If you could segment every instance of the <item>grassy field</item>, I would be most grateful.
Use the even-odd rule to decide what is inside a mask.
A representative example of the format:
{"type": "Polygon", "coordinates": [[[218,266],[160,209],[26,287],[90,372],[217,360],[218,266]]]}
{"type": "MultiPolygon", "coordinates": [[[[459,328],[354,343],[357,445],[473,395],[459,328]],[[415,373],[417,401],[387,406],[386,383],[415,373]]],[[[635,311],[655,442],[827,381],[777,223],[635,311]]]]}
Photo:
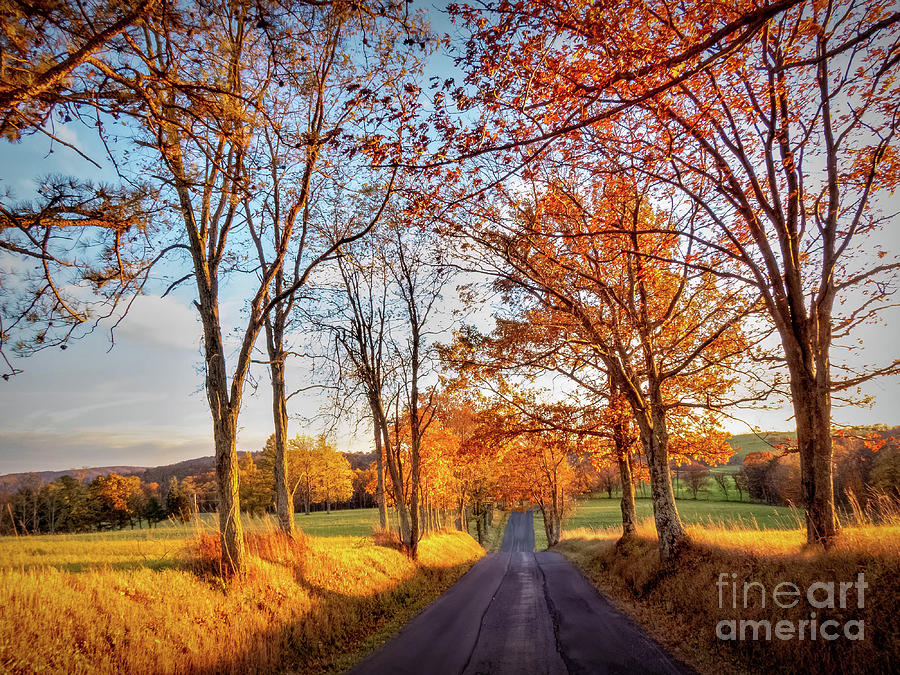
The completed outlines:
{"type": "Polygon", "coordinates": [[[758,434],[752,433],[740,434],[732,436],[727,441],[734,451],[736,456],[742,458],[751,452],[774,452],[773,445],[782,443],[787,439],[796,439],[796,431],[790,431],[778,432],[774,431],[769,431],[758,434]]]}
{"type": "Polygon", "coordinates": [[[623,546],[616,545],[620,530],[568,530],[556,550],[575,562],[598,587],[679,658],[700,672],[817,672],[870,674],[896,672],[895,656],[900,652],[900,632],[896,625],[896,610],[900,603],[900,521],[895,525],[846,527],[836,548],[828,551],[806,548],[804,530],[762,530],[743,525],[687,525],[691,542],[674,564],[664,569],[660,564],[653,522],[647,519],[638,528],[638,538],[623,546]],[[833,607],[817,608],[808,603],[806,592],[813,583],[855,582],[861,572],[868,586],[861,608],[854,589],[844,607],[836,600],[833,607]],[[766,638],[763,628],[757,641],[749,630],[745,639],[726,641],[716,636],[719,621],[767,621],[772,628],[785,621],[796,630],[791,639],[766,638]],[[783,582],[795,584],[802,596],[793,608],[788,602],[779,607],[773,602],[773,590],[783,582]],[[838,639],[827,640],[818,631],[814,642],[809,639],[811,609],[820,626],[826,619],[837,622],[838,639]],[[727,587],[721,601],[716,583],[722,573],[737,579],[736,601],[727,587]],[[864,621],[864,640],[847,640],[844,626],[853,621],[864,621]],[[759,587],[753,587],[744,606],[743,582],[758,582],[767,593],[769,602],[764,604],[759,587]],[[805,623],[805,639],[798,638],[805,623]]]}
{"type": "MultiPolygon", "coordinates": [[[[702,524],[744,526],[761,529],[791,529],[800,527],[802,520],[802,514],[790,508],[740,502],[679,499],[676,504],[680,515],[685,524],[702,524]]],[[[566,519],[563,526],[564,530],[583,528],[612,528],[621,526],[621,513],[619,499],[598,498],[578,501],[575,512],[566,519]]],[[[639,519],[652,517],[652,502],[648,499],[636,499],[636,508],[639,519]]]]}
{"type": "MultiPolygon", "coordinates": [[[[681,499],[676,502],[679,513],[685,524],[698,524],[766,530],[771,529],[793,529],[801,526],[802,514],[790,508],[770,506],[745,502],[681,499]]],[[[563,532],[586,529],[621,528],[621,514],[619,497],[583,499],[578,500],[574,512],[568,515],[563,522],[563,532]]],[[[535,549],[539,551],[548,548],[542,515],[539,509],[534,509],[535,549]]],[[[653,518],[651,500],[636,498],[636,509],[639,520],[653,518]]]]}
{"type": "Polygon", "coordinates": [[[323,512],[314,512],[309,515],[297,514],[295,518],[296,525],[305,533],[309,535],[325,537],[334,536],[355,536],[362,537],[371,536],[374,528],[378,527],[378,511],[376,507],[369,509],[361,509],[334,511],[330,514],[323,512]]]}
{"type": "Polygon", "coordinates": [[[0,672],[115,673],[149,673],[342,672],[394,633],[412,616],[457,580],[483,553],[482,548],[464,533],[442,533],[426,537],[420,544],[420,559],[415,563],[393,547],[375,544],[371,526],[376,510],[298,516],[298,522],[308,534],[292,542],[274,532],[271,521],[258,520],[247,523],[247,540],[254,559],[246,576],[225,584],[214,573],[218,539],[207,518],[188,525],[165,524],[153,529],[92,534],[0,538],[0,672]]]}

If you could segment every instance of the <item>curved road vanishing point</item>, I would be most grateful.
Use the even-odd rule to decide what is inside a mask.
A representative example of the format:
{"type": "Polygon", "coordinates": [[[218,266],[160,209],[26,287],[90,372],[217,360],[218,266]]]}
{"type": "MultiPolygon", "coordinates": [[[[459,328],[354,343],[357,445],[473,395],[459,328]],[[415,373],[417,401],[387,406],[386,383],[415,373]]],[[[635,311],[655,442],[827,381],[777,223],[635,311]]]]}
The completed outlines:
{"type": "Polygon", "coordinates": [[[444,594],[414,618],[397,636],[350,671],[355,675],[475,675],[609,673],[683,674],[692,672],[665,653],[641,628],[610,604],[571,563],[555,552],[534,552],[533,513],[512,512],[508,520],[500,552],[487,555],[444,594]]]}

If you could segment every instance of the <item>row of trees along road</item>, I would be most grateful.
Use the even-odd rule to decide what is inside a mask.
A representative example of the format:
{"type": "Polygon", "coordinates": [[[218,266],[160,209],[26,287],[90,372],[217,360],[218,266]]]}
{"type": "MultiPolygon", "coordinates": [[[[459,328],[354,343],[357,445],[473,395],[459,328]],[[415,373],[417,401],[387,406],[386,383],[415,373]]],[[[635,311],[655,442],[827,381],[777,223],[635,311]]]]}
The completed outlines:
{"type": "MultiPolygon", "coordinates": [[[[864,367],[835,362],[832,348],[888,304],[898,263],[871,241],[887,216],[885,198],[897,185],[899,13],[886,5],[861,0],[741,2],[630,0],[605,6],[535,2],[450,7],[469,39],[456,46],[462,83],[424,71],[434,40],[404,2],[204,2],[188,4],[144,3],[24,6],[3,16],[0,116],[6,137],[52,132],[53,124],[75,118],[94,127],[120,161],[121,188],[70,179],[49,179],[30,203],[2,202],[0,246],[22,264],[5,273],[0,352],[38,350],[76,337],[163,274],[174,287],[192,281],[203,330],[205,385],[213,424],[223,569],[245,568],[235,440],[244,387],[254,360],[269,368],[272,380],[275,490],[280,525],[290,533],[286,360],[293,351],[286,340],[314,273],[325,310],[304,310],[304,325],[320,328],[341,378],[339,404],[362,401],[374,423],[378,501],[395,500],[404,548],[414,556],[434,487],[444,482],[455,499],[530,493],[551,515],[564,509],[566,466],[597,451],[613,457],[627,486],[635,452],[646,458],[662,558],[673,557],[686,538],[671,491],[670,458],[718,459],[724,448],[719,427],[728,407],[774,392],[790,396],[797,424],[800,484],[809,541],[828,543],[838,535],[832,472],[831,410],[832,398],[873,376],[897,373],[900,361],[864,367]],[[464,329],[444,350],[453,395],[433,389],[432,322],[449,269],[461,267],[487,274],[504,307],[490,336],[464,329]],[[423,482],[427,441],[453,400],[464,400],[476,423],[456,429],[459,447],[445,481],[423,482]],[[234,350],[223,337],[221,291],[238,274],[246,308],[234,350]],[[486,443],[502,448],[495,472],[471,481],[463,467],[480,465],[486,443]],[[253,351],[261,332],[266,336],[265,357],[253,351]],[[763,348],[772,332],[779,352],[763,348]],[[548,376],[565,383],[547,391],[548,376]]],[[[634,522],[633,494],[622,502],[625,536],[634,522]]]]}
{"type": "MultiPolygon", "coordinates": [[[[536,162],[547,161],[561,172],[605,159],[601,173],[631,176],[648,197],[684,222],[671,232],[677,242],[669,251],[641,253],[645,265],[660,258],[698,277],[713,276],[729,287],[737,281],[776,332],[796,421],[808,541],[829,543],[837,534],[832,472],[831,399],[875,375],[897,373],[898,361],[861,367],[834,362],[833,344],[888,305],[897,263],[868,238],[890,214],[885,201],[900,180],[896,164],[898,32],[899,13],[887,4],[852,1],[831,3],[786,1],[761,4],[739,2],[726,8],[702,1],[674,8],[667,2],[638,2],[586,7],[534,1],[509,12],[458,8],[474,34],[466,47],[468,78],[453,99],[477,120],[446,118],[446,153],[480,159],[486,176],[516,166],[532,174],[536,162]]],[[[671,556],[684,536],[663,477],[666,431],[657,393],[666,407],[662,381],[638,393],[628,383],[626,355],[610,353],[608,370],[620,373],[652,465],[657,467],[653,496],[662,557],[671,556]]],[[[589,330],[576,305],[553,299],[581,323],[589,348],[606,352],[607,340],[586,336],[589,330]]],[[[645,347],[640,355],[649,379],[659,371],[645,347]]],[[[590,243],[597,229],[565,241],[590,243]]],[[[666,235],[666,227],[649,226],[645,235],[666,235]]],[[[583,197],[576,193],[570,207],[578,213],[583,197]]],[[[510,267],[517,277],[528,272],[510,267]]],[[[656,324],[645,334],[656,337],[656,324]]]]}
{"type": "Polygon", "coordinates": [[[138,3],[122,18],[109,16],[104,3],[88,3],[75,12],[53,6],[24,8],[4,18],[4,62],[24,84],[10,80],[2,114],[19,122],[15,133],[41,130],[54,113],[61,117],[95,115],[97,128],[108,138],[107,125],[125,125],[115,133],[130,143],[128,184],[137,184],[142,199],[119,219],[90,220],[83,204],[107,196],[100,205],[131,202],[91,185],[73,185],[68,194],[42,194],[43,201],[6,207],[4,249],[41,261],[40,274],[28,279],[18,303],[6,303],[3,340],[12,327],[32,332],[24,349],[65,338],[90,319],[63,295],[55,270],[75,270],[97,284],[110,306],[146,284],[151,266],[165,258],[169,269],[184,262],[189,272],[176,277],[165,293],[183,282],[193,281],[202,325],[206,391],[212,419],[224,570],[242,571],[246,557],[239,513],[236,433],[243,392],[258,335],[266,328],[273,379],[277,466],[276,493],[282,527],[291,532],[283,458],[286,444],[281,336],[294,294],[305,284],[312,270],[347,242],[364,235],[374,221],[334,223],[328,232],[311,227],[312,194],[330,189],[329,181],[370,182],[388,199],[394,177],[382,168],[387,147],[404,124],[403,111],[411,99],[408,82],[420,71],[420,58],[427,48],[420,20],[409,14],[406,2],[375,8],[353,3],[209,2],[188,4],[138,3]],[[250,290],[236,357],[229,367],[220,311],[220,290],[226,278],[241,271],[250,290]],[[79,269],[66,227],[96,228],[110,241],[96,242],[96,254],[116,263],[96,271],[79,269]],[[44,53],[52,63],[59,53],[68,54],[59,77],[47,77],[32,60],[44,53]],[[110,28],[79,35],[77,26],[95,21],[110,28]],[[123,244],[142,243],[132,252],[123,244]]]}

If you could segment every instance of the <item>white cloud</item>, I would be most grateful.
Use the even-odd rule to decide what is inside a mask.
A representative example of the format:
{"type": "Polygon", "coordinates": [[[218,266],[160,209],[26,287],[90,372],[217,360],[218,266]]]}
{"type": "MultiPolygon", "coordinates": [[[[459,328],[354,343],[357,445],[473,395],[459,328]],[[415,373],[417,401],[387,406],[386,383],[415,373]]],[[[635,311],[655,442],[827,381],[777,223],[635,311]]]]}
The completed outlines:
{"type": "Polygon", "coordinates": [[[149,295],[136,298],[126,316],[116,331],[117,335],[141,344],[160,347],[196,350],[202,333],[199,321],[195,312],[181,304],[175,299],[149,295]]]}

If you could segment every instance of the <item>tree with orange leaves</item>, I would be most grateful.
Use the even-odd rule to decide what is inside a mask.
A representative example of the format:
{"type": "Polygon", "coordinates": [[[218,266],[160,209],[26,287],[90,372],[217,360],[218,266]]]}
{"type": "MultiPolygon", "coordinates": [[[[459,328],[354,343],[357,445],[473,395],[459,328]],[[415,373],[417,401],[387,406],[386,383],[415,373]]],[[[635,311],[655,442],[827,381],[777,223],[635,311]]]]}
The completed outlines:
{"type": "MultiPolygon", "coordinates": [[[[482,211],[483,220],[467,234],[481,247],[480,265],[497,276],[496,285],[529,323],[574,353],[578,367],[567,372],[578,382],[577,370],[590,363],[594,373],[605,373],[630,407],[649,466],[655,516],[662,558],[672,558],[686,537],[674,500],[669,473],[673,419],[682,439],[701,436],[711,421],[710,412],[723,405],[735,380],[729,368],[740,363],[751,345],[740,324],[756,308],[736,287],[723,283],[712,274],[695,272],[689,264],[671,262],[675,255],[689,256],[691,251],[679,251],[677,230],[692,213],[675,215],[652,208],[635,182],[621,179],[603,182],[590,172],[564,179],[550,173],[539,188],[536,180],[532,199],[520,199],[508,192],[501,207],[494,203],[482,211]]],[[[559,359],[560,350],[550,347],[560,373],[572,366],[559,359]]]]}
{"type": "Polygon", "coordinates": [[[528,166],[551,146],[569,159],[602,152],[613,162],[627,161],[660,185],[658,194],[700,211],[705,222],[678,234],[695,248],[694,267],[744,281],[760,298],[781,342],[797,427],[808,542],[829,544],[837,535],[832,469],[831,410],[833,394],[850,390],[872,377],[898,373],[900,361],[872,365],[832,364],[832,344],[843,338],[848,345],[854,328],[877,317],[890,302],[900,261],[864,240],[890,217],[887,200],[900,182],[897,159],[900,98],[897,79],[900,13],[890,3],[859,0],[714,3],[703,0],[674,4],[660,0],[590,3],[539,0],[455,8],[473,32],[465,53],[471,66],[466,82],[453,93],[458,107],[479,110],[469,128],[449,122],[445,155],[499,157],[506,166],[528,166]]]}
{"type": "Polygon", "coordinates": [[[780,339],[797,429],[801,488],[808,542],[829,545],[838,534],[833,481],[832,397],[853,389],[869,378],[900,373],[900,360],[859,367],[833,360],[832,344],[850,344],[853,328],[877,319],[879,311],[890,305],[899,260],[867,242],[894,210],[887,201],[900,182],[898,130],[900,126],[900,91],[897,87],[900,12],[883,4],[851,0],[843,3],[805,2],[768,24],[724,65],[689,78],[672,91],[643,106],[643,116],[652,132],[631,143],[628,151],[653,158],[652,173],[677,188],[687,203],[702,203],[707,219],[697,244],[737,262],[746,281],[759,295],[780,339]],[[673,146],[672,137],[684,139],[673,146]]]}
{"type": "Polygon", "coordinates": [[[98,529],[102,529],[104,522],[110,526],[123,527],[126,522],[131,523],[137,513],[134,509],[134,496],[141,492],[141,482],[139,476],[122,476],[114,473],[103,476],[99,476],[92,481],[89,486],[90,497],[96,502],[98,529]]]}

